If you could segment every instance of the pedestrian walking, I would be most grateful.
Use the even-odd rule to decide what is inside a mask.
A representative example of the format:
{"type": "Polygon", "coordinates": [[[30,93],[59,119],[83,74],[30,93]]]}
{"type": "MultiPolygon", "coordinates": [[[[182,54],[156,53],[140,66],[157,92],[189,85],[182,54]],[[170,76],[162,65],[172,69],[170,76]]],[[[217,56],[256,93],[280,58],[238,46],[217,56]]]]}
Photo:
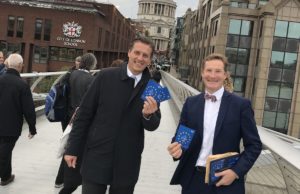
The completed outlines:
{"type": "Polygon", "coordinates": [[[1,185],[4,186],[10,183],[15,179],[15,175],[12,172],[12,152],[14,148],[16,142],[21,134],[22,130],[23,120],[23,115],[29,126],[29,133],[28,137],[29,139],[33,138],[36,133],[36,117],[32,95],[28,84],[21,79],[20,74],[22,70],[23,66],[23,59],[21,55],[17,54],[11,54],[8,60],[8,68],[5,74],[0,77],[0,169],[1,185]]]}

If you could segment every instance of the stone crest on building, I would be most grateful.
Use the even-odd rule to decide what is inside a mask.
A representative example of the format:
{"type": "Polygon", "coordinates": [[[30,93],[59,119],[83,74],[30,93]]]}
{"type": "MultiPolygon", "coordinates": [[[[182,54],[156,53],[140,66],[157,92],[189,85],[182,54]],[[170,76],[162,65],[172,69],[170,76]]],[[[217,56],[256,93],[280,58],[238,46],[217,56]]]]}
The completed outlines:
{"type": "Polygon", "coordinates": [[[82,26],[80,26],[77,22],[76,24],[73,20],[73,22],[68,22],[64,24],[63,25],[63,31],[64,35],[70,38],[79,38],[81,36],[82,30],[82,26]]]}

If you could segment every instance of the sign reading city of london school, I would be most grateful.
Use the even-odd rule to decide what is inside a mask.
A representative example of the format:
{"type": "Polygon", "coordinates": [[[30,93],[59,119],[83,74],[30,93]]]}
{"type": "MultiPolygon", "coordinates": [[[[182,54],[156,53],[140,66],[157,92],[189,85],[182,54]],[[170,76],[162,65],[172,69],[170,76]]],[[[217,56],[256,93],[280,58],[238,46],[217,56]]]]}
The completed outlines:
{"type": "Polygon", "coordinates": [[[63,29],[62,27],[63,33],[65,37],[62,37],[58,36],[57,39],[59,41],[63,41],[65,46],[72,46],[77,47],[79,43],[84,44],[86,43],[86,40],[80,39],[79,39],[81,35],[82,31],[82,26],[77,23],[73,22],[68,22],[63,24],[63,29]]]}

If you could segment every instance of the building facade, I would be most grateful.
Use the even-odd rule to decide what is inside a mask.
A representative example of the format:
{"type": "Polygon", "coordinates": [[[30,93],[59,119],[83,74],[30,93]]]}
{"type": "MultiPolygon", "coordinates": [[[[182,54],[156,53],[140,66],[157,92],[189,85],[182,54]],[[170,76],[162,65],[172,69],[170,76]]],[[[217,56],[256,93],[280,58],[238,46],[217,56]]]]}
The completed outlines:
{"type": "Polygon", "coordinates": [[[198,9],[190,16],[185,16],[188,21],[190,26],[195,26],[184,35],[188,36],[188,47],[186,50],[188,57],[184,56],[180,57],[181,62],[178,66],[186,66],[189,70],[188,83],[202,91],[202,85],[200,75],[203,58],[214,52],[223,54],[227,56],[230,64],[228,69],[234,82],[234,92],[251,100],[255,111],[255,116],[257,124],[295,137],[300,138],[300,99],[299,95],[300,89],[299,80],[300,66],[299,50],[300,30],[300,3],[296,0],[260,0],[238,1],[200,0],[198,9]]]}
{"type": "Polygon", "coordinates": [[[151,37],[155,45],[155,51],[167,51],[169,47],[170,37],[171,31],[174,26],[175,22],[175,18],[176,4],[173,0],[139,0],[138,3],[139,4],[137,21],[143,24],[147,32],[145,34],[151,37]]]}
{"type": "Polygon", "coordinates": [[[56,71],[68,68],[72,66],[76,57],[88,52],[93,52],[97,58],[98,62],[97,67],[100,68],[109,66],[113,60],[119,58],[126,59],[129,45],[131,41],[135,36],[135,29],[131,24],[130,20],[124,18],[114,5],[101,3],[96,3],[90,0],[85,1],[57,0],[48,1],[44,0],[23,0],[18,1],[0,0],[0,49],[6,53],[19,52],[24,58],[24,72],[28,72],[37,71],[41,72],[48,71],[56,71]]]}

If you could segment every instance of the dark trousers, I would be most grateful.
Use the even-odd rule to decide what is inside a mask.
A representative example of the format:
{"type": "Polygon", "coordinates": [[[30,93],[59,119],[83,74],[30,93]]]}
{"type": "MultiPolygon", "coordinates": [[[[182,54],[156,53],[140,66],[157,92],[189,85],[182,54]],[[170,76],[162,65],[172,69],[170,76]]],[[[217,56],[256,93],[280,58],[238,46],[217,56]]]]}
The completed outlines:
{"type": "Polygon", "coordinates": [[[207,185],[209,184],[205,184],[205,172],[204,168],[200,169],[200,170],[195,167],[195,169],[189,185],[185,187],[182,187],[182,194],[214,194],[214,190],[213,187],[209,186],[207,185]]]}
{"type": "Polygon", "coordinates": [[[64,158],[63,156],[59,167],[58,173],[56,177],[55,184],[62,184],[64,181],[64,158]]]}
{"type": "Polygon", "coordinates": [[[10,137],[4,136],[0,136],[0,173],[1,181],[5,181],[9,179],[11,177],[12,167],[11,165],[12,161],[12,152],[16,142],[18,140],[19,136],[14,136],[10,137]]]}
{"type": "Polygon", "coordinates": [[[77,186],[73,186],[75,187],[64,187],[60,190],[59,194],[70,194],[77,189],[77,186]]]}
{"type": "MultiPolygon", "coordinates": [[[[95,183],[85,180],[83,180],[82,189],[82,194],[105,194],[107,189],[107,185],[99,184],[95,183]]],[[[131,185],[133,186],[122,187],[118,187],[110,186],[109,190],[109,194],[133,194],[135,185],[131,185]]]]}
{"type": "MultiPolygon", "coordinates": [[[[59,169],[56,177],[55,184],[62,184],[64,181],[64,158],[63,156],[59,167],[59,169]]],[[[62,121],[61,120],[62,131],[64,132],[68,124],[69,120],[68,117],[66,120],[62,121]]]]}

